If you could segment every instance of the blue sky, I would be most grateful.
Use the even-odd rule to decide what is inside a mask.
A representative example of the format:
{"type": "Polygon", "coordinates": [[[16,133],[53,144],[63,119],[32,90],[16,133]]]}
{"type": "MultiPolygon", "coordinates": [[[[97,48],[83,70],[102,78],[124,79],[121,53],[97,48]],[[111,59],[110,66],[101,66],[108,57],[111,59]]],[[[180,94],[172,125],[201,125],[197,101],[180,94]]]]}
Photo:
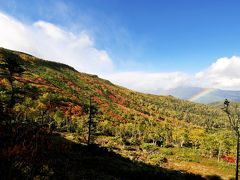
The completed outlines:
{"type": "MultiPolygon", "coordinates": [[[[124,77],[135,72],[135,76],[139,77],[147,75],[151,78],[155,77],[154,75],[161,73],[172,78],[172,73],[178,73],[183,74],[185,81],[191,81],[190,85],[201,80],[195,78],[204,73],[211,74],[213,70],[219,73],[219,71],[214,69],[214,64],[220,66],[220,70],[224,63],[218,64],[218,60],[227,56],[228,64],[226,68],[239,61],[233,62],[232,57],[240,55],[240,1],[236,0],[203,0],[199,1],[189,0],[110,0],[81,0],[77,1],[71,0],[62,1],[50,0],[51,1],[43,0],[33,1],[23,0],[19,1],[9,0],[0,0],[0,11],[26,26],[30,26],[36,22],[41,21],[53,24],[65,31],[75,34],[86,32],[87,36],[91,40],[92,48],[106,53],[114,67],[112,72],[103,77],[109,78],[120,85],[128,86],[135,82],[124,82],[124,77]]],[[[217,74],[222,78],[213,80],[215,82],[209,83],[205,82],[201,84],[203,86],[230,89],[240,89],[239,80],[239,76],[235,73],[233,85],[223,85],[226,80],[226,74],[217,74]]],[[[142,91],[147,91],[149,90],[141,90],[140,86],[130,88],[142,91]]],[[[161,87],[154,87],[148,92],[153,92],[161,87]]],[[[200,81],[206,81],[205,75],[201,75],[205,77],[200,81]]],[[[230,70],[225,68],[224,72],[230,70]]],[[[136,77],[136,81],[140,80],[136,77]]]]}

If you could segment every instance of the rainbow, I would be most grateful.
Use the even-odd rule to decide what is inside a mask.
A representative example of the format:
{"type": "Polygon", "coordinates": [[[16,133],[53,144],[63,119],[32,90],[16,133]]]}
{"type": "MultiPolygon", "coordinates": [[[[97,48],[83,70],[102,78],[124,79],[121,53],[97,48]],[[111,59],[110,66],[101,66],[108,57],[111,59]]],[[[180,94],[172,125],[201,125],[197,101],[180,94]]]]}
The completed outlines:
{"type": "Polygon", "coordinates": [[[206,88],[204,89],[190,98],[187,100],[191,101],[195,101],[200,98],[208,94],[217,90],[218,89],[206,88]]]}

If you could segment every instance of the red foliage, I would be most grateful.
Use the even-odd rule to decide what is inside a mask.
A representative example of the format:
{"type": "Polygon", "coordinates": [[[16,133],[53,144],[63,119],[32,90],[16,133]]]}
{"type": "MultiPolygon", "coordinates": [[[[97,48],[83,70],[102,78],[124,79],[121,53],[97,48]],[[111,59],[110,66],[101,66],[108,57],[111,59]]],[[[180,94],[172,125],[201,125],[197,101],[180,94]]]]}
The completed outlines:
{"type": "Polygon", "coordinates": [[[83,108],[81,106],[77,105],[76,105],[72,107],[71,110],[71,114],[74,115],[81,116],[83,112],[83,108]]]}
{"type": "Polygon", "coordinates": [[[68,118],[74,115],[77,116],[81,116],[85,113],[84,112],[83,108],[79,105],[74,105],[74,106],[70,103],[65,102],[64,104],[66,105],[64,109],[64,107],[61,108],[64,112],[65,117],[69,117],[68,118]]]}
{"type": "Polygon", "coordinates": [[[38,84],[46,84],[46,81],[43,79],[39,77],[35,77],[37,78],[33,78],[32,81],[38,84]]]}
{"type": "Polygon", "coordinates": [[[114,95],[112,94],[108,96],[110,97],[109,98],[116,103],[121,104],[119,105],[124,105],[125,103],[125,99],[118,95],[114,95]]]}
{"type": "Polygon", "coordinates": [[[53,136],[57,136],[57,134],[53,134],[49,132],[49,128],[42,125],[42,126],[35,124],[23,125],[25,124],[17,124],[10,127],[0,126],[1,133],[0,134],[0,139],[4,146],[0,150],[0,158],[10,158],[17,157],[29,163],[37,160],[38,159],[42,160],[47,159],[45,152],[48,152],[49,156],[51,154],[53,155],[57,153],[61,153],[69,151],[71,148],[71,144],[67,143],[63,141],[55,141],[53,136]]]}
{"type": "Polygon", "coordinates": [[[229,156],[224,156],[226,155],[222,156],[222,159],[227,162],[230,163],[235,164],[236,162],[236,158],[229,156]]]}
{"type": "Polygon", "coordinates": [[[67,85],[70,86],[74,85],[73,84],[71,81],[67,81],[67,85]]]}
{"type": "Polygon", "coordinates": [[[111,118],[112,116],[112,118],[117,120],[121,122],[127,122],[123,117],[117,114],[112,111],[109,111],[108,113],[111,118]]]}
{"type": "Polygon", "coordinates": [[[92,96],[92,100],[98,104],[99,105],[103,104],[102,100],[98,97],[94,96],[93,98],[92,96]]]}
{"type": "Polygon", "coordinates": [[[149,116],[148,115],[141,112],[138,113],[145,118],[149,118],[149,116]]]}
{"type": "Polygon", "coordinates": [[[97,89],[96,88],[96,92],[101,96],[105,96],[103,92],[101,91],[103,90],[97,89]]]}

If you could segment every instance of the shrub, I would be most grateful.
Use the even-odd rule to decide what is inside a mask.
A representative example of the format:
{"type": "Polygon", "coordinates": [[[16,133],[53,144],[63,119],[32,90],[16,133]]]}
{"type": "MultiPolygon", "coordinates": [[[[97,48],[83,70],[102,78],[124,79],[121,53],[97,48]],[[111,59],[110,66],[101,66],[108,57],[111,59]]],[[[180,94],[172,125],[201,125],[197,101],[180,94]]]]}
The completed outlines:
{"type": "Polygon", "coordinates": [[[200,152],[199,154],[198,150],[194,150],[189,148],[183,148],[181,153],[180,151],[179,154],[176,158],[179,159],[177,160],[192,162],[200,162],[200,157],[201,159],[200,152]]]}
{"type": "Polygon", "coordinates": [[[142,143],[140,146],[141,149],[147,151],[153,151],[151,152],[159,151],[160,148],[156,145],[152,143],[142,143]]]}
{"type": "Polygon", "coordinates": [[[161,148],[160,151],[161,153],[167,156],[176,154],[174,153],[173,148],[161,148]]]}
{"type": "Polygon", "coordinates": [[[153,154],[148,157],[149,159],[149,163],[155,165],[160,165],[164,163],[167,163],[167,158],[162,154],[153,154]]]}

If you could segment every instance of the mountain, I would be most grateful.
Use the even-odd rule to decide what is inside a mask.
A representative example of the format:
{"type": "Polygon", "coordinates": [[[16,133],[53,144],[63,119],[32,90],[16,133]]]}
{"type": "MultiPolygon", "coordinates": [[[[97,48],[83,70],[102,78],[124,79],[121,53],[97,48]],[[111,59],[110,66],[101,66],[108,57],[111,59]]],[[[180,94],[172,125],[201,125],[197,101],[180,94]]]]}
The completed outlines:
{"type": "MultiPolygon", "coordinates": [[[[129,122],[140,119],[143,121],[162,121],[168,119],[184,120],[188,119],[191,123],[199,125],[204,124],[203,117],[207,118],[211,112],[215,111],[219,114],[223,114],[220,110],[212,108],[208,106],[194,103],[188,101],[177,99],[171,96],[160,96],[140,93],[115,85],[108,81],[100,78],[96,75],[92,75],[78,72],[73,68],[64,64],[43,60],[24,53],[12,51],[1,48],[0,53],[2,72],[5,72],[5,78],[2,78],[0,82],[2,92],[0,98],[7,108],[9,100],[11,106],[15,105],[15,112],[18,119],[26,115],[22,112],[33,107],[37,108],[35,113],[26,112],[29,120],[42,118],[40,114],[37,110],[48,110],[48,115],[53,116],[57,112],[62,115],[66,119],[71,120],[75,116],[84,116],[88,114],[89,101],[89,97],[92,96],[92,100],[96,105],[102,120],[111,120],[118,123],[129,122]],[[27,103],[24,108],[22,102],[27,103]]],[[[220,120],[218,123],[224,121],[220,120]]]]}
{"type": "Polygon", "coordinates": [[[161,91],[160,94],[165,95],[171,95],[178,98],[192,101],[194,102],[208,104],[220,101],[222,102],[226,99],[230,100],[231,101],[240,101],[240,91],[236,91],[224,90],[210,88],[190,87],[176,87],[178,88],[168,89],[170,90],[161,91]]]}
{"type": "MultiPolygon", "coordinates": [[[[0,174],[3,169],[7,178],[12,172],[19,173],[26,179],[34,177],[38,178],[44,176],[58,178],[62,176],[72,179],[72,171],[84,179],[96,179],[96,173],[100,173],[102,177],[106,176],[113,179],[130,178],[141,172],[143,177],[151,176],[148,172],[152,174],[155,179],[158,173],[164,173],[168,178],[177,175],[174,179],[190,177],[188,173],[167,171],[161,168],[179,168],[178,162],[199,162],[210,161],[205,157],[220,158],[220,154],[230,156],[234,154],[234,142],[232,134],[228,129],[228,119],[225,113],[220,108],[178,99],[172,96],[160,96],[136,92],[114,84],[109,81],[90,74],[82,73],[67,65],[40,59],[25,53],[0,48],[0,152],[0,174]],[[75,144],[77,149],[73,150],[65,142],[66,138],[75,144]],[[93,143],[99,145],[97,149],[86,148],[89,139],[89,144],[93,143]],[[104,164],[108,165],[107,171],[103,170],[104,164]],[[115,171],[119,164],[121,171],[115,171]],[[96,161],[96,165],[91,161],[96,161]],[[109,151],[115,153],[107,153],[109,151]]],[[[192,163],[190,167],[196,167],[192,163]]],[[[207,169],[204,175],[208,175],[207,169]]],[[[226,164],[227,169],[230,166],[226,164]]]]}

